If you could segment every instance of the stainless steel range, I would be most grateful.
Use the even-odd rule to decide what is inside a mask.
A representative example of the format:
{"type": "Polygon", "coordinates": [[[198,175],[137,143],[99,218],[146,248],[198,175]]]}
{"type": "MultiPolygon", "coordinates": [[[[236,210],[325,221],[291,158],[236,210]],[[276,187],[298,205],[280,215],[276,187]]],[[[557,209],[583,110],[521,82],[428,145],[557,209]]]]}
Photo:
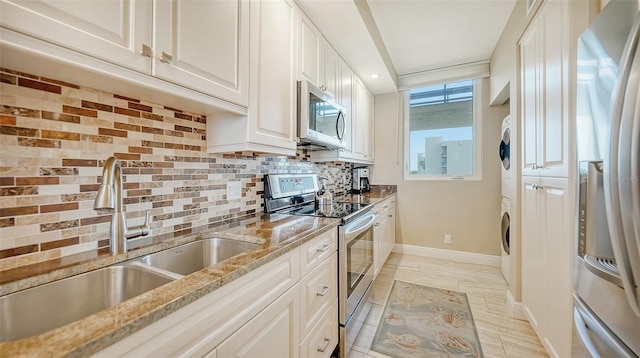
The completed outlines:
{"type": "Polygon", "coordinates": [[[373,224],[376,218],[369,203],[358,203],[335,202],[331,205],[318,206],[315,199],[318,187],[316,174],[274,174],[265,176],[265,189],[264,196],[265,212],[298,215],[306,215],[339,218],[342,222],[338,230],[338,262],[340,342],[339,347],[340,357],[346,357],[371,307],[368,298],[372,289],[373,273],[373,224]]]}

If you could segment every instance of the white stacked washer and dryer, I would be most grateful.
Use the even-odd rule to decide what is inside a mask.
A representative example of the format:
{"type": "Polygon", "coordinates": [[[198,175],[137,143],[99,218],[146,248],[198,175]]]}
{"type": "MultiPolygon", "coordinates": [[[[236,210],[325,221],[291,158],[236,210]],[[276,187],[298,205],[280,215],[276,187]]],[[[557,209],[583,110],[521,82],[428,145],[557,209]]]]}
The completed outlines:
{"type": "Polygon", "coordinates": [[[501,221],[501,262],[502,274],[509,284],[510,257],[509,259],[510,249],[510,229],[511,209],[512,187],[510,179],[511,171],[510,145],[511,143],[511,120],[509,115],[502,120],[501,135],[501,141],[499,147],[499,152],[501,163],[502,180],[501,221]]]}

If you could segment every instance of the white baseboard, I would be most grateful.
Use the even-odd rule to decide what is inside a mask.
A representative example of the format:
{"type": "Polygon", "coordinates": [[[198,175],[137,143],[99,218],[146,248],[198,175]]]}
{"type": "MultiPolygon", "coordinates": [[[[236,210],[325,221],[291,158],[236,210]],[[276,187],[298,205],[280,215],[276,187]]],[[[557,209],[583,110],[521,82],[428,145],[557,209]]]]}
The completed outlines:
{"type": "Polygon", "coordinates": [[[510,290],[507,290],[507,304],[509,308],[511,315],[511,317],[518,319],[527,321],[528,320],[523,310],[521,302],[517,302],[512,295],[510,290]]]}
{"type": "Polygon", "coordinates": [[[395,244],[393,252],[397,253],[437,258],[460,262],[485,265],[497,267],[501,267],[501,256],[490,255],[448,250],[424,247],[411,245],[395,244]]]}

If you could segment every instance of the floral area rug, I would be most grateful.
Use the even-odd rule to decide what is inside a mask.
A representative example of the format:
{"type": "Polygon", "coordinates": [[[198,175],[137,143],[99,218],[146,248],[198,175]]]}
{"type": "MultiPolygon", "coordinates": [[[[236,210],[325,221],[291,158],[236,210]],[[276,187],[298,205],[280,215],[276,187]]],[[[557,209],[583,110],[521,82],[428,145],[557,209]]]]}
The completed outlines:
{"type": "Polygon", "coordinates": [[[388,300],[373,340],[371,350],[393,357],[483,357],[482,351],[466,294],[458,292],[395,280],[388,300]]]}

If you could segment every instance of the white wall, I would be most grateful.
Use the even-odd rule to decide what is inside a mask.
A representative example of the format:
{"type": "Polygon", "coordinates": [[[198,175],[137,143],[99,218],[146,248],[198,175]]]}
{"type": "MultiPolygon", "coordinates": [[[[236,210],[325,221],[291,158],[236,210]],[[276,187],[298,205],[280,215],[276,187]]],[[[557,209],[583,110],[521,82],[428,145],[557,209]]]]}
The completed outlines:
{"type": "Polygon", "coordinates": [[[500,221],[501,175],[498,147],[501,136],[501,121],[508,112],[507,107],[489,107],[489,81],[484,79],[481,83],[482,97],[482,181],[406,181],[402,179],[402,152],[403,124],[400,105],[401,94],[393,93],[375,96],[375,164],[372,168],[372,184],[394,184],[398,186],[398,219],[396,228],[396,243],[490,255],[500,255],[500,221]],[[453,243],[449,245],[443,243],[445,232],[452,235],[453,243]]]}

